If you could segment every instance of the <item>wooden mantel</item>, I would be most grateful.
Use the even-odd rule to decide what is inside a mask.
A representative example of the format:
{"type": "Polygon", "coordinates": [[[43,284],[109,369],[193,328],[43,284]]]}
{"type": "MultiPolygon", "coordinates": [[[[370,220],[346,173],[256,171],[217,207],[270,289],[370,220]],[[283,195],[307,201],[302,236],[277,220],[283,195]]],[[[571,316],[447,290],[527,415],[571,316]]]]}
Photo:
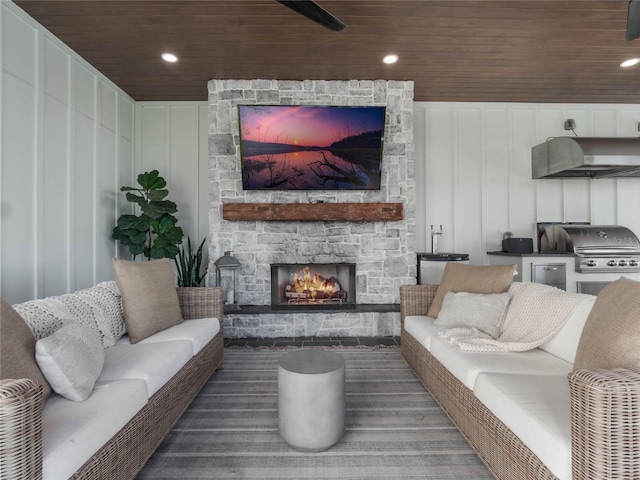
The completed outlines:
{"type": "Polygon", "coordinates": [[[222,215],[224,220],[251,220],[274,221],[391,221],[403,220],[403,203],[333,203],[327,202],[325,203],[224,203],[222,215]]]}

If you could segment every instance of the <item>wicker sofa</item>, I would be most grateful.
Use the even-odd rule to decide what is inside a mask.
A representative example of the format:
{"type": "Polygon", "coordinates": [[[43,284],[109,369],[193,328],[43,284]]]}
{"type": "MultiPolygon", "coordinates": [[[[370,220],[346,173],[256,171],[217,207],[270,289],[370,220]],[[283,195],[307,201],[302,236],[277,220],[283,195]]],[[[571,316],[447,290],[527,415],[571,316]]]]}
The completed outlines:
{"type": "Polygon", "coordinates": [[[223,292],[221,288],[178,288],[178,297],[184,322],[157,333],[138,345],[132,345],[126,335],[118,339],[114,346],[106,349],[104,369],[87,401],[75,402],[54,393],[43,403],[43,385],[31,379],[2,380],[0,391],[0,477],[15,480],[60,480],[67,477],[75,479],[133,479],[215,370],[221,367],[223,352],[222,316],[223,312],[223,292]],[[111,428],[116,432],[93,450],[89,444],[111,428]],[[97,426],[91,425],[95,418],[111,415],[115,418],[97,426]],[[109,391],[122,392],[119,398],[91,398],[112,395],[109,391]],[[128,410],[135,412],[125,419],[118,410],[128,410]],[[126,370],[123,380],[113,372],[126,370]],[[169,378],[151,388],[163,375],[169,378]],[[146,362],[144,357],[147,353],[155,359],[146,362]],[[178,370],[169,375],[167,369],[178,370]],[[139,358],[139,365],[130,365],[139,358]],[[157,363],[166,363],[160,370],[157,363]],[[177,359],[178,349],[183,357],[177,359]],[[85,431],[94,428],[94,433],[85,431]]]}
{"type": "MultiPolygon", "coordinates": [[[[523,375],[512,375],[513,384],[531,392],[531,397],[522,399],[523,408],[535,408],[536,399],[545,394],[535,387],[537,379],[542,379],[541,385],[555,385],[549,397],[558,399],[558,405],[549,405],[549,410],[560,408],[568,418],[566,427],[568,458],[556,459],[566,464],[559,477],[532,450],[533,446],[512,431],[512,425],[521,421],[512,417],[504,421],[503,408],[509,401],[502,401],[515,391],[505,391],[504,398],[494,396],[492,404],[488,406],[476,394],[477,386],[466,385],[459,368],[455,374],[442,363],[452,364],[451,357],[444,360],[433,342],[443,340],[436,337],[439,330],[427,314],[437,292],[438,285],[407,285],[400,288],[401,306],[401,348],[403,357],[486,464],[496,478],[507,480],[518,479],[558,479],[590,480],[635,479],[640,478],[640,369],[572,370],[570,364],[566,374],[547,371],[536,377],[537,372],[533,370],[523,375]],[[420,322],[422,335],[409,333],[405,328],[407,319],[420,322]]],[[[493,377],[505,386],[511,377],[501,372],[496,374],[489,372],[477,376],[486,379],[493,377]]],[[[544,351],[524,352],[539,356],[551,355],[544,351]]],[[[504,365],[507,371],[512,368],[509,357],[505,357],[504,365]]]]}

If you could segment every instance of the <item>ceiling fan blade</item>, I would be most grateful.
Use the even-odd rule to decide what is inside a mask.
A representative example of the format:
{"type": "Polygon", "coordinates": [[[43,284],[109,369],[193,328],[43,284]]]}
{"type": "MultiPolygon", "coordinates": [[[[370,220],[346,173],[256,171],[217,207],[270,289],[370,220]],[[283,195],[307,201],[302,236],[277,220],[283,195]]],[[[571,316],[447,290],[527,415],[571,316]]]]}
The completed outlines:
{"type": "Polygon", "coordinates": [[[314,1],[308,0],[276,0],[280,3],[286,6],[300,14],[325,27],[335,32],[339,32],[347,26],[337,18],[324,9],[314,1]]]}
{"type": "Polygon", "coordinates": [[[629,0],[628,12],[626,34],[626,41],[630,41],[640,37],[640,0],[629,0]]]}

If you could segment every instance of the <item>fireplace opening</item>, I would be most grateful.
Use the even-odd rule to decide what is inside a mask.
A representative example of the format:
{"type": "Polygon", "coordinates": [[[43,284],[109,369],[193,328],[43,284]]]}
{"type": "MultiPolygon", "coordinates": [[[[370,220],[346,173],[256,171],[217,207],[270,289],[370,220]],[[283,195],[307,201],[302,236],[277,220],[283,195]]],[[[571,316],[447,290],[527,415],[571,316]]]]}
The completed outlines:
{"type": "Polygon", "coordinates": [[[304,308],[335,309],[355,309],[356,302],[355,273],[355,264],[333,263],[335,264],[271,264],[271,303],[272,309],[294,310],[304,308]]]}

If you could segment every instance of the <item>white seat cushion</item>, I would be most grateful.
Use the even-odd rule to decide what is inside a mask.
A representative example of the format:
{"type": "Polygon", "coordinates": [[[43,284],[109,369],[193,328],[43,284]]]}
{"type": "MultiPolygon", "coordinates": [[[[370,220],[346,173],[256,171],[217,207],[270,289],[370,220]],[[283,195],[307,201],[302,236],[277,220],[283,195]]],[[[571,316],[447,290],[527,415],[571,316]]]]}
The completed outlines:
{"type": "Polygon", "coordinates": [[[438,360],[459,380],[468,388],[473,390],[477,376],[481,373],[527,374],[531,372],[542,375],[567,375],[572,369],[572,364],[539,349],[522,352],[493,353],[485,352],[479,353],[462,351],[456,346],[449,343],[445,340],[436,336],[431,339],[431,353],[438,360]]]}
{"type": "Polygon", "coordinates": [[[589,315],[597,297],[593,296],[586,298],[575,311],[555,336],[544,344],[538,347],[568,362],[573,364],[575,357],[578,345],[586,320],[589,315]]]}
{"type": "Polygon", "coordinates": [[[431,338],[438,333],[447,329],[449,327],[434,325],[435,318],[424,316],[406,316],[404,322],[404,330],[411,335],[422,345],[429,351],[431,350],[431,338]]]}
{"type": "MultiPolygon", "coordinates": [[[[220,324],[217,318],[202,318],[186,320],[178,325],[170,327],[155,334],[139,342],[138,344],[154,343],[178,340],[187,340],[191,342],[193,350],[191,355],[196,355],[220,330],[220,324]]],[[[119,339],[116,345],[132,345],[127,334],[119,339]]]]}
{"type": "Polygon", "coordinates": [[[98,382],[106,382],[114,380],[133,379],[143,379],[147,385],[149,398],[155,393],[192,358],[192,343],[187,340],[175,340],[177,341],[128,345],[118,345],[105,349],[105,363],[98,382]]]}
{"type": "Polygon", "coordinates": [[[96,451],[132,419],[147,402],[147,388],[144,380],[123,380],[97,384],[90,396],[82,402],[75,402],[54,393],[47,401],[43,410],[43,480],[54,480],[67,479],[90,458],[94,455],[96,451]]]}
{"type": "Polygon", "coordinates": [[[479,374],[474,391],[478,399],[518,437],[549,469],[556,476],[562,480],[571,480],[571,438],[570,391],[567,376],[542,375],[479,374]]]}

